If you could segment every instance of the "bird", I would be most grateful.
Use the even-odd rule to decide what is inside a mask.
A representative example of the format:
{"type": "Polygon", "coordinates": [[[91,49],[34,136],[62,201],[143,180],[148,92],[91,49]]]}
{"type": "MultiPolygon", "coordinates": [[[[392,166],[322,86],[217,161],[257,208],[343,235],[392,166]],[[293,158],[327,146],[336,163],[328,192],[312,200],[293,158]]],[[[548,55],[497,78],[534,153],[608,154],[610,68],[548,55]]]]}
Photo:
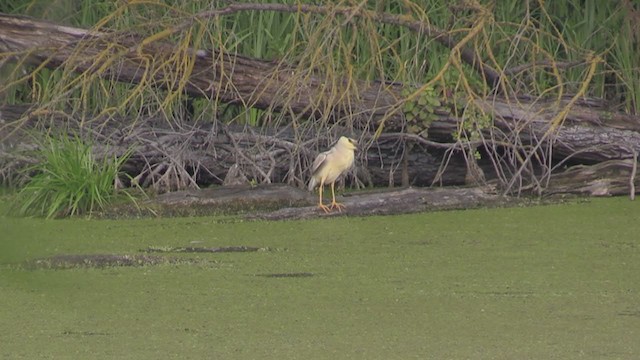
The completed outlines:
{"type": "Polygon", "coordinates": [[[337,178],[348,170],[354,164],[354,152],[357,148],[357,141],[342,135],[335,145],[327,151],[320,153],[315,159],[312,165],[311,171],[312,175],[308,185],[308,190],[312,192],[317,185],[319,188],[319,207],[326,213],[333,209],[340,211],[346,206],[337,202],[335,198],[335,182],[337,178]],[[332,203],[328,206],[324,205],[322,199],[324,186],[330,183],[332,195],[332,203]]]}

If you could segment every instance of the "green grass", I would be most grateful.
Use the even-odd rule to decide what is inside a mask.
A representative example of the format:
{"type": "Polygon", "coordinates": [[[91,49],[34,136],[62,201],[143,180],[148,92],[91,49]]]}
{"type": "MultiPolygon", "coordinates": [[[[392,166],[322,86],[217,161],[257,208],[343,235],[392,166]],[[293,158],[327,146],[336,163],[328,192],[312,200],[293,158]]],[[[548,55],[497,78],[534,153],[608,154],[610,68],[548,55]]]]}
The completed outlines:
{"type": "Polygon", "coordinates": [[[37,152],[40,162],[26,169],[27,173],[34,173],[27,184],[17,194],[13,210],[18,214],[24,216],[41,216],[49,218],[89,213],[104,208],[116,194],[115,184],[122,164],[127,160],[130,154],[126,154],[122,156],[106,156],[100,161],[93,153],[92,146],[77,137],[65,137],[56,138],[46,137],[41,143],[41,147],[37,152]]]}
{"type": "Polygon", "coordinates": [[[0,357],[16,359],[53,358],[99,358],[150,359],[160,358],[389,359],[497,359],[562,359],[589,358],[634,359],[640,354],[640,278],[639,204],[623,197],[581,203],[525,208],[455,211],[398,216],[279,222],[242,222],[227,218],[205,217],[108,221],[104,220],[0,218],[3,233],[0,242],[0,286],[3,302],[0,312],[0,357]],[[16,265],[26,260],[58,254],[132,253],[147,247],[187,246],[194,241],[200,246],[256,245],[270,250],[250,253],[202,254],[189,256],[202,260],[197,263],[126,268],[54,270],[25,270],[16,265]],[[271,279],[263,274],[309,272],[313,277],[271,279]]]}

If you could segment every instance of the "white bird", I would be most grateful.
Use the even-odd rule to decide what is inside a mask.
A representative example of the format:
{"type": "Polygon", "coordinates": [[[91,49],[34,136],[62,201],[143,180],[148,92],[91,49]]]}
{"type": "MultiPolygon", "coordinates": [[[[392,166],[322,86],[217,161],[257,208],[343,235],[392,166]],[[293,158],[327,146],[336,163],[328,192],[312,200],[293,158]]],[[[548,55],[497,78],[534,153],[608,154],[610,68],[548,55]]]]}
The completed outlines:
{"type": "Polygon", "coordinates": [[[335,182],[338,177],[344,173],[353,165],[354,159],[354,152],[357,148],[357,141],[348,137],[342,136],[335,145],[329,150],[319,154],[314,161],[311,170],[312,175],[308,187],[309,191],[313,191],[316,186],[319,186],[319,207],[327,213],[332,209],[337,208],[340,212],[345,206],[335,201],[335,182]],[[322,201],[323,189],[326,184],[330,184],[332,193],[332,201],[329,207],[324,205],[322,201]]]}

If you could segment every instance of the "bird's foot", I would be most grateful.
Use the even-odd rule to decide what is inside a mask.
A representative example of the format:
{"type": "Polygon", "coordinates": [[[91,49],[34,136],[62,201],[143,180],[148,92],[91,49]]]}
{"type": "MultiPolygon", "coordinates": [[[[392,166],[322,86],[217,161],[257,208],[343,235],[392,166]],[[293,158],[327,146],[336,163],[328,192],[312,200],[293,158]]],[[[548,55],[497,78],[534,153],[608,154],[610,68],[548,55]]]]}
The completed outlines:
{"type": "Polygon", "coordinates": [[[334,202],[331,203],[330,206],[331,209],[337,209],[340,213],[344,208],[345,210],[346,206],[340,203],[334,201],[334,202]]]}
{"type": "MultiPolygon", "coordinates": [[[[326,213],[329,213],[330,211],[330,207],[321,203],[317,206],[321,209],[326,213]]],[[[333,208],[332,206],[331,208],[333,208]]]]}

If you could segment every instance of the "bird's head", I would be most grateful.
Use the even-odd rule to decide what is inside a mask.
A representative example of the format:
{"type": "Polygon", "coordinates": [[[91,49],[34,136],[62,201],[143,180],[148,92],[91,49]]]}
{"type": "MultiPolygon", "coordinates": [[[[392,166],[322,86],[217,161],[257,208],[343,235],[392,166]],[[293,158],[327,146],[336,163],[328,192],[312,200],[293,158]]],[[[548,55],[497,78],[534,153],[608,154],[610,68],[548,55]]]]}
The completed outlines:
{"type": "Polygon", "coordinates": [[[337,144],[338,146],[343,147],[350,150],[356,150],[357,148],[357,141],[354,139],[343,136],[341,136],[337,144]]]}

